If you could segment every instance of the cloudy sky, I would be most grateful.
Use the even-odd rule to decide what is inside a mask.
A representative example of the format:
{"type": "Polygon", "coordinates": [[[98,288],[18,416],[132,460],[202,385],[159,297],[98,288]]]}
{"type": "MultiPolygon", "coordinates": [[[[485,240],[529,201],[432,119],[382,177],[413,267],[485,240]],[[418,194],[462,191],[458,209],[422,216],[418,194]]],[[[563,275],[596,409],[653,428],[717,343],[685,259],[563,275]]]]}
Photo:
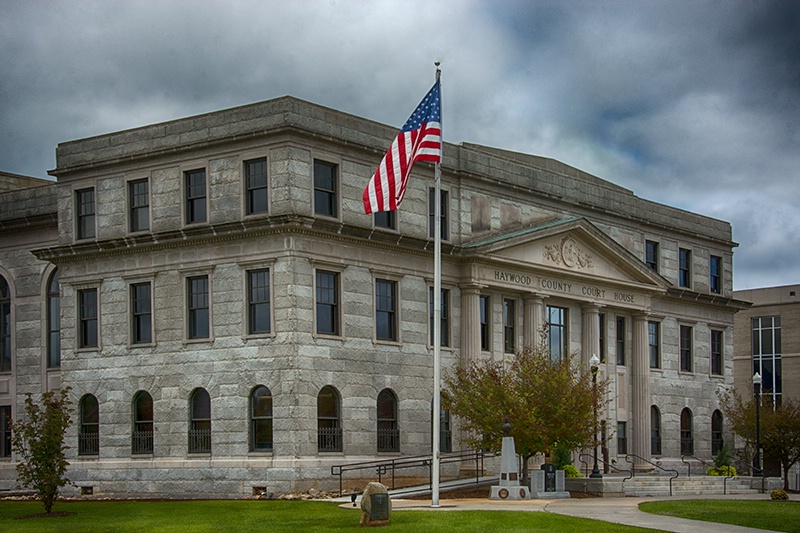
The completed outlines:
{"type": "Polygon", "coordinates": [[[0,171],[42,177],[54,166],[57,143],[288,95],[400,127],[434,80],[434,60],[442,61],[444,136],[450,142],[466,141],[550,157],[633,190],[638,196],[732,222],[736,242],[734,284],[737,289],[800,283],[800,2],[785,0],[619,0],[493,0],[258,0],[127,0],[0,0],[0,171]]]}

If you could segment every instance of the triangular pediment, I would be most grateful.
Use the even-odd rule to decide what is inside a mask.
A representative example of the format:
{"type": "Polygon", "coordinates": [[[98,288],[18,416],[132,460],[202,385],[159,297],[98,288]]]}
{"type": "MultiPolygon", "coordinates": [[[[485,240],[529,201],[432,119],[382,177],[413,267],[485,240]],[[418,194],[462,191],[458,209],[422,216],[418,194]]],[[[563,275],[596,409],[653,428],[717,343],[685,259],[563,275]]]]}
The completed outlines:
{"type": "Polygon", "coordinates": [[[659,290],[668,288],[670,283],[647,266],[629,250],[612,239],[584,218],[555,220],[542,224],[480,239],[465,244],[463,248],[465,255],[506,263],[513,266],[572,277],[581,277],[650,287],[659,290]]]}

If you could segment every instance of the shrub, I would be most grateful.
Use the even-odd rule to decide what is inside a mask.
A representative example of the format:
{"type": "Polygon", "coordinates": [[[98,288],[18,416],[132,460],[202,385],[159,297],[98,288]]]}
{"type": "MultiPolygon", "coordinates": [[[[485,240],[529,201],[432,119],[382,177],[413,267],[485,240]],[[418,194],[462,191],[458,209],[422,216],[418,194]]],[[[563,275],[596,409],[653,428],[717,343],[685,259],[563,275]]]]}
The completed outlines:
{"type": "Polygon", "coordinates": [[[737,474],[735,467],[731,466],[723,466],[719,467],[709,467],[707,471],[707,475],[712,476],[726,476],[724,477],[732,476],[736,476],[737,474]]]}
{"type": "Polygon", "coordinates": [[[714,457],[714,466],[718,469],[727,466],[731,466],[733,459],[726,444],[723,444],[717,453],[714,457]]]}
{"type": "Polygon", "coordinates": [[[784,500],[788,500],[788,496],[785,491],[778,489],[771,491],[770,495],[772,500],[782,501],[784,500]]]}
{"type": "Polygon", "coordinates": [[[571,464],[566,464],[568,465],[564,465],[563,469],[565,473],[565,477],[572,478],[582,477],[580,472],[575,466],[571,464]]]}

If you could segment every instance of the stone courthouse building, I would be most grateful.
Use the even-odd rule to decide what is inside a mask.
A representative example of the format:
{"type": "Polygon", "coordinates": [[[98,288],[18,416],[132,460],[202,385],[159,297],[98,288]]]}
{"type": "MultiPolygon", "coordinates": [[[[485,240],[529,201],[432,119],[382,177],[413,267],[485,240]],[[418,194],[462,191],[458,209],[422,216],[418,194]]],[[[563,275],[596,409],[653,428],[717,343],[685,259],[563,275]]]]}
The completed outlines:
{"type": "MultiPolygon", "coordinates": [[[[77,418],[68,434],[71,480],[96,496],[178,496],[251,497],[255,487],[278,493],[338,486],[331,465],[430,453],[432,417],[433,166],[417,164],[399,212],[364,215],[361,194],[397,129],[293,98],[283,98],[58,145],[55,184],[0,193],[0,308],[2,312],[0,408],[5,416],[21,417],[24,395],[70,385],[77,418]]],[[[601,357],[601,375],[610,379],[609,402],[603,413],[608,441],[604,456],[625,466],[626,453],[674,466],[684,454],[708,459],[728,435],[716,395],[733,384],[733,316],[745,304],[732,298],[732,228],[725,222],[641,199],[631,191],[551,159],[466,143],[445,145],[442,166],[442,372],[476,358],[507,359],[546,333],[553,358],[573,351],[585,366],[593,353],[601,357]]],[[[14,457],[3,425],[0,461],[0,489],[15,486],[14,457]]],[[[458,421],[443,413],[442,448],[460,449],[458,421]]]]}

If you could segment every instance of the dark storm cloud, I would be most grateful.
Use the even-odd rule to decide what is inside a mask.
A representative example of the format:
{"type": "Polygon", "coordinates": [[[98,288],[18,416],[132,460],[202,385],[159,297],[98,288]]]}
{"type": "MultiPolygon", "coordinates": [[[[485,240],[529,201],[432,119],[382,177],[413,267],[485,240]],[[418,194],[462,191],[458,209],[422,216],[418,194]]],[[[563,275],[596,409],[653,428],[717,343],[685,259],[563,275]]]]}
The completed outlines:
{"type": "Polygon", "coordinates": [[[781,1],[531,1],[307,0],[301,2],[189,0],[117,2],[77,0],[68,2],[3,0],[0,31],[0,170],[40,177],[53,167],[56,143],[277,97],[288,94],[388,124],[401,125],[433,80],[433,60],[443,61],[444,136],[449,142],[469,141],[551,157],[629,188],[642,197],[733,222],[737,242],[735,283],[739,288],[800,282],[800,228],[798,172],[800,161],[800,3],[781,1]]]}

